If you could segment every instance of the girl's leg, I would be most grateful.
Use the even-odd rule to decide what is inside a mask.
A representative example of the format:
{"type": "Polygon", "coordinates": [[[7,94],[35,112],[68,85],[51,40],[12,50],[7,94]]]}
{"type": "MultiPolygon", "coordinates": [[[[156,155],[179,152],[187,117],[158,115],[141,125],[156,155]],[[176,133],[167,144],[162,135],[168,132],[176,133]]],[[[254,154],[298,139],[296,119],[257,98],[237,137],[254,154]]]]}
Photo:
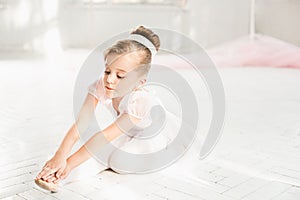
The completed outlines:
{"type": "MultiPolygon", "coordinates": [[[[76,181],[87,179],[94,176],[103,171],[107,169],[108,169],[108,167],[100,162],[98,162],[95,158],[91,157],[91,158],[83,163],[72,170],[66,178],[66,179],[60,181],[59,184],[63,186],[76,181]]],[[[73,148],[73,149],[71,153],[75,152],[82,147],[82,146],[88,140],[90,136],[89,137],[85,135],[73,148]]],[[[89,131],[86,132],[88,133],[92,133],[93,131],[91,130],[89,131]]]]}
{"type": "Polygon", "coordinates": [[[142,157],[139,158],[141,159],[132,160],[128,160],[127,156],[123,157],[125,152],[131,154],[136,154],[140,155],[145,154],[146,157],[149,153],[157,152],[160,150],[165,148],[167,143],[167,138],[159,136],[152,139],[146,140],[137,139],[133,138],[130,142],[127,143],[118,150],[114,151],[110,156],[108,162],[110,168],[114,171],[120,174],[127,174],[144,173],[145,170],[148,169],[150,170],[155,168],[156,165],[157,167],[159,161],[154,162],[149,160],[142,159],[142,157]],[[124,169],[128,169],[131,171],[124,171],[124,169]]]}
{"type": "Polygon", "coordinates": [[[59,184],[63,186],[73,182],[90,178],[107,169],[108,169],[108,167],[100,163],[96,160],[94,158],[90,158],[90,159],[80,165],[72,170],[66,178],[66,179],[60,181],[59,184]]]}

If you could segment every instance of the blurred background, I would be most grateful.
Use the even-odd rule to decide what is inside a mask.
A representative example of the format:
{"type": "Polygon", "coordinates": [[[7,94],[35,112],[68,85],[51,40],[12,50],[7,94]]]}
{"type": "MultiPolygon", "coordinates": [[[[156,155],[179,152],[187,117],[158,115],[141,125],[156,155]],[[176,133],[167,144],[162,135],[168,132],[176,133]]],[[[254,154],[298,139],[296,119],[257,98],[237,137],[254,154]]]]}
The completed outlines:
{"type": "MultiPolygon", "coordinates": [[[[137,195],[135,199],[236,199],[247,199],[298,200],[300,196],[300,119],[300,87],[300,0],[59,0],[0,0],[0,186],[0,198],[11,199],[42,199],[47,195],[49,199],[99,199],[99,194],[109,199],[117,199],[128,194],[137,195]],[[96,46],[116,35],[132,29],[140,25],[176,31],[191,39],[204,48],[216,66],[222,80],[226,97],[226,117],[221,139],[212,153],[203,160],[199,160],[196,154],[191,155],[195,160],[183,161],[179,168],[173,171],[158,173],[156,181],[146,176],[135,182],[136,178],[122,178],[108,173],[91,183],[82,182],[66,187],[61,195],[41,193],[32,180],[50,156],[54,153],[74,120],[73,109],[73,92],[78,74],[87,57],[96,46]],[[115,193],[114,185],[119,192],[115,193]]],[[[199,141],[195,147],[196,153],[200,152],[200,145],[209,127],[212,114],[210,97],[203,82],[192,85],[199,102],[200,120],[199,141]]],[[[190,65],[159,53],[156,59],[168,63],[169,67],[177,70],[189,80],[198,83],[199,77],[190,69],[190,65]]],[[[174,42],[179,50],[187,54],[192,54],[194,50],[174,38],[174,42]]],[[[100,121],[105,119],[105,115],[99,115],[100,121]]]]}
{"type": "MultiPolygon", "coordinates": [[[[25,53],[32,56],[58,56],[64,51],[72,49],[92,49],[116,34],[130,30],[139,25],[156,28],[163,28],[179,32],[190,38],[206,49],[210,50],[210,54],[218,66],[235,66],[254,65],[277,66],[299,67],[299,59],[295,58],[299,55],[299,50],[294,48],[300,45],[300,23],[299,18],[300,2],[296,0],[178,0],[65,0],[61,1],[55,0],[0,0],[0,59],[15,58],[25,53]],[[271,55],[274,60],[269,60],[271,55]],[[289,51],[288,57],[285,51],[289,51]]],[[[192,50],[182,44],[177,44],[181,46],[181,50],[187,52],[192,50]]]]}
{"type": "Polygon", "coordinates": [[[271,36],[295,45],[300,45],[300,23],[299,18],[300,2],[296,0],[185,0],[65,0],[61,1],[55,0],[0,0],[0,48],[1,52],[21,51],[50,53],[71,48],[85,48],[92,49],[98,44],[118,33],[126,31],[141,24],[150,27],[170,29],[184,34],[207,49],[243,36],[256,33],[271,36]]]}

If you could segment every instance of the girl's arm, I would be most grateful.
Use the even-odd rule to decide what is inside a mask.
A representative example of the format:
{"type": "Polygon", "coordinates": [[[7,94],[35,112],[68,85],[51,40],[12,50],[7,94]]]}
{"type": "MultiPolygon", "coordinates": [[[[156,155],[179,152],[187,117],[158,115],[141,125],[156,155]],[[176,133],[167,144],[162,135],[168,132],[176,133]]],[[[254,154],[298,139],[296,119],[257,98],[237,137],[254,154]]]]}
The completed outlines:
{"type": "MultiPolygon", "coordinates": [[[[91,158],[92,154],[94,155],[101,151],[104,146],[125,132],[131,129],[134,125],[140,121],[140,119],[133,117],[132,116],[125,113],[124,113],[113,123],[105,129],[104,130],[99,132],[94,135],[76,152],[70,156],[67,160],[67,164],[69,169],[71,170],[75,168],[87,160],[91,158]]],[[[60,180],[65,178],[63,174],[56,182],[60,180]]]]}
{"type": "Polygon", "coordinates": [[[36,178],[38,179],[42,178],[46,180],[52,176],[50,175],[56,172],[58,177],[63,171],[66,165],[66,160],[72,148],[77,141],[78,141],[80,133],[82,133],[88,126],[90,121],[94,114],[94,111],[97,105],[98,101],[93,95],[89,94],[88,94],[81,108],[75,123],[72,126],[67,133],[55,154],[51,160],[47,161],[42,170],[37,176],[36,178]]]}
{"type": "Polygon", "coordinates": [[[94,114],[95,109],[97,105],[98,101],[95,97],[90,94],[88,94],[84,102],[76,120],[76,121],[69,130],[63,140],[60,146],[54,155],[62,158],[67,159],[68,156],[72,148],[79,138],[79,135],[85,131],[88,126],[90,121],[94,114]]]}

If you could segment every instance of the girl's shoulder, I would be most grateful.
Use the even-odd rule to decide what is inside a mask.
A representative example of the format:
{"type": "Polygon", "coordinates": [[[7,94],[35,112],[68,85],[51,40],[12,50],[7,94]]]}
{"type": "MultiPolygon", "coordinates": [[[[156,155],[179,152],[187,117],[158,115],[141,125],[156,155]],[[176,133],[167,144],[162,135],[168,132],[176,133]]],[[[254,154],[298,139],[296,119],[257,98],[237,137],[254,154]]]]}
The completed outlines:
{"type": "Polygon", "coordinates": [[[127,113],[134,116],[138,118],[143,118],[148,114],[152,107],[159,104],[161,102],[159,102],[155,91],[146,89],[141,89],[135,90],[125,95],[121,102],[119,107],[121,112],[127,113]]]}
{"type": "Polygon", "coordinates": [[[153,90],[152,90],[145,88],[140,88],[135,90],[130,93],[129,92],[129,96],[131,96],[133,98],[155,98],[156,94],[157,93],[153,90]]]}

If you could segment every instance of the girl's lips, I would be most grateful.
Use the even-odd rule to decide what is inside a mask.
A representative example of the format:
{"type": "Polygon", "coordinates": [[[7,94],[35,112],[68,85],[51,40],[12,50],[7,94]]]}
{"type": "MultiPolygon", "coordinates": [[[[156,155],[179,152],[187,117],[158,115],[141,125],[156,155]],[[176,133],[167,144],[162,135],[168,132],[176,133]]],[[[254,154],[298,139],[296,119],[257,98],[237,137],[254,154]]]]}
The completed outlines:
{"type": "Polygon", "coordinates": [[[113,89],[106,86],[106,89],[111,90],[115,90],[113,89]]]}

